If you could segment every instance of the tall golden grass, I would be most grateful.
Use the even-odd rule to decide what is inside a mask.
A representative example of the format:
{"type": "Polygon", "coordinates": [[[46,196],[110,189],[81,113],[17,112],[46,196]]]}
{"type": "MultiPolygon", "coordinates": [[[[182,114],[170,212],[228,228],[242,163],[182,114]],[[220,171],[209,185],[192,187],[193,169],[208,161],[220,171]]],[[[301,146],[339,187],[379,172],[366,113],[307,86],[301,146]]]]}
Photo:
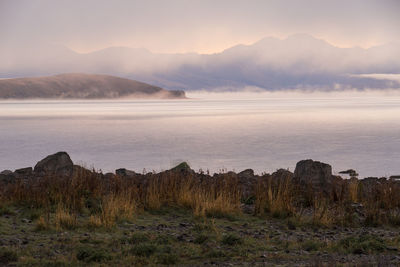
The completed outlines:
{"type": "Polygon", "coordinates": [[[271,213],[275,217],[287,217],[296,214],[295,200],[296,202],[296,188],[289,177],[283,177],[275,180],[272,176],[267,175],[260,179],[256,187],[255,192],[256,197],[255,206],[255,212],[258,214],[271,213]]]}
{"type": "MultiPolygon", "coordinates": [[[[113,176],[108,178],[94,171],[90,171],[83,169],[72,177],[64,177],[50,176],[25,180],[17,180],[13,183],[0,187],[0,203],[9,203],[43,210],[37,227],[44,229],[51,225],[59,229],[71,229],[80,224],[78,215],[87,214],[88,220],[86,224],[90,227],[112,227],[121,221],[130,221],[142,210],[156,210],[166,207],[177,207],[191,210],[195,216],[222,216],[241,213],[241,186],[235,174],[225,173],[214,176],[198,174],[188,171],[168,171],[157,174],[152,173],[130,177],[113,176]]],[[[391,224],[400,225],[400,182],[388,180],[374,182],[371,186],[354,179],[346,181],[335,187],[332,194],[323,194],[309,186],[302,186],[289,176],[277,178],[267,174],[259,177],[254,189],[255,215],[267,214],[279,218],[293,217],[300,220],[308,216],[311,223],[318,225],[351,225],[356,223],[370,225],[391,224]]]]}
{"type": "Polygon", "coordinates": [[[162,175],[155,175],[149,179],[148,185],[142,190],[145,194],[144,201],[145,199],[144,207],[148,209],[158,209],[163,206],[175,206],[192,209],[195,215],[202,216],[217,214],[221,215],[226,214],[236,213],[240,212],[240,192],[236,178],[225,174],[218,179],[213,179],[209,177],[203,180],[190,174],[185,176],[179,175],[173,172],[169,172],[162,175]]]}
{"type": "Polygon", "coordinates": [[[332,188],[333,192],[328,194],[312,188],[312,185],[304,185],[300,186],[295,180],[288,177],[275,178],[269,175],[264,175],[259,181],[255,189],[255,213],[259,215],[268,214],[273,216],[282,218],[291,217],[317,225],[329,226],[338,225],[346,226],[353,225],[380,225],[385,224],[400,225],[400,183],[392,180],[382,180],[378,182],[373,182],[370,186],[366,183],[362,183],[357,179],[346,180],[332,188]],[[304,215],[304,209],[308,209],[310,213],[308,217],[304,215]]]}
{"type": "Polygon", "coordinates": [[[225,215],[240,212],[240,192],[236,178],[225,174],[219,179],[214,179],[208,176],[204,180],[187,173],[182,173],[178,171],[171,171],[158,174],[147,174],[137,178],[115,176],[111,178],[106,178],[97,172],[83,171],[72,177],[65,177],[49,176],[37,179],[25,180],[19,180],[3,189],[0,196],[2,201],[6,201],[19,205],[23,205],[43,210],[43,214],[40,227],[45,228],[44,225],[51,220],[57,229],[72,229],[78,224],[76,214],[89,213],[88,227],[112,227],[120,220],[132,220],[136,214],[142,210],[155,210],[165,207],[179,207],[189,209],[197,216],[204,216],[225,215]]]}

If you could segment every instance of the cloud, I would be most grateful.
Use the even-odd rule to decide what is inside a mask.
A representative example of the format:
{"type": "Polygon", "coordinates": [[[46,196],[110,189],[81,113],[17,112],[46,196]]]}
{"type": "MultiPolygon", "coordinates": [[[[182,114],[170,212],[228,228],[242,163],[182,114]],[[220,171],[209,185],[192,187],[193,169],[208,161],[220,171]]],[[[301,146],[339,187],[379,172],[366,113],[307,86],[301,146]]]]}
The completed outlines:
{"type": "Polygon", "coordinates": [[[3,0],[0,4],[0,31],[2,42],[12,45],[20,43],[32,44],[45,43],[64,45],[76,50],[87,52],[110,46],[144,47],[154,52],[219,52],[238,43],[251,43],[265,36],[275,36],[280,37],[299,32],[305,32],[343,46],[359,45],[363,47],[393,41],[400,41],[400,32],[398,15],[400,11],[399,1],[358,0],[348,1],[342,0],[330,1],[308,0],[303,1],[275,0],[226,0],[214,1],[210,0],[192,1],[179,0],[161,1],[155,0],[141,1],[137,0],[131,1],[116,0],[111,2],[106,0],[59,1],[45,0],[21,0],[17,1],[3,0]]]}
{"type": "Polygon", "coordinates": [[[168,1],[128,1],[116,0],[111,3],[105,0],[59,1],[43,0],[31,1],[25,0],[15,1],[5,0],[0,2],[0,77],[46,75],[69,72],[103,73],[135,79],[172,89],[190,89],[241,88],[248,86],[270,90],[299,89],[341,90],[345,88],[398,88],[398,81],[356,75],[378,73],[400,73],[400,31],[398,15],[400,11],[398,1],[359,0],[349,1],[340,0],[334,1],[243,0],[197,1],[174,0],[168,1]],[[365,47],[342,48],[349,45],[357,45],[365,47]],[[365,49],[367,45],[385,43],[365,49]],[[291,34],[303,31],[308,34],[291,34]],[[186,53],[193,50],[198,53],[186,53]]]}
{"type": "Polygon", "coordinates": [[[309,90],[340,90],[356,88],[360,89],[375,88],[399,88],[399,82],[383,77],[379,79],[370,75],[360,75],[364,74],[389,73],[400,73],[400,62],[395,59],[400,58],[400,45],[384,45],[368,49],[356,48],[338,48],[324,41],[305,34],[296,34],[283,39],[271,38],[265,38],[251,45],[243,45],[235,46],[220,53],[209,55],[203,55],[194,53],[182,54],[156,54],[144,49],[137,49],[122,47],[112,47],[89,53],[77,53],[63,46],[56,45],[44,46],[29,46],[21,53],[16,52],[0,55],[3,60],[0,64],[0,76],[5,77],[45,75],[69,72],[79,72],[109,74],[135,79],[170,89],[198,90],[203,89],[229,88],[233,90],[247,86],[261,88],[269,90],[296,89],[309,90]]]}

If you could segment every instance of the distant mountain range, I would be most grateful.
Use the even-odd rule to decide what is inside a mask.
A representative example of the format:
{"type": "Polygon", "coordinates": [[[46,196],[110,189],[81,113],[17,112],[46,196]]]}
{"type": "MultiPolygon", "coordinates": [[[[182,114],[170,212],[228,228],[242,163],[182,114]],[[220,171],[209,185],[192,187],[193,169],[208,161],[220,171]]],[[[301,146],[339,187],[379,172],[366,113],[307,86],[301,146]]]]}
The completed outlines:
{"type": "Polygon", "coordinates": [[[7,99],[30,99],[34,98],[81,99],[123,98],[169,98],[185,98],[185,93],[182,91],[170,91],[144,83],[132,80],[106,75],[99,75],[75,73],[73,74],[63,74],[45,77],[4,79],[0,80],[0,98],[7,99]]]}
{"type": "Polygon", "coordinates": [[[238,45],[219,53],[207,55],[194,53],[178,54],[160,54],[152,53],[145,49],[141,49],[121,47],[112,47],[85,54],[77,53],[63,46],[42,46],[0,47],[0,77],[15,77],[56,74],[70,72],[103,73],[142,81],[169,89],[192,90],[200,89],[213,90],[220,90],[250,87],[255,87],[268,90],[295,89],[340,90],[346,89],[391,88],[400,88],[400,82],[389,79],[376,79],[365,74],[400,74],[400,44],[387,44],[366,49],[357,47],[351,48],[340,48],[306,34],[291,35],[287,39],[265,38],[251,45],[238,45]]]}

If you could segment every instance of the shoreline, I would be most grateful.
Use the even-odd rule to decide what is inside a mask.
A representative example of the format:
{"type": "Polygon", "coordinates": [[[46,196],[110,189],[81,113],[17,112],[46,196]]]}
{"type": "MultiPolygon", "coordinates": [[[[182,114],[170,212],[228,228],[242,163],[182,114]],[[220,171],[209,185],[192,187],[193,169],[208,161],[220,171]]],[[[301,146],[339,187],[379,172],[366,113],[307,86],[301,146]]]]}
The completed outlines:
{"type": "Polygon", "coordinates": [[[30,167],[0,174],[0,264],[13,264],[41,266],[46,264],[71,265],[100,264],[126,266],[168,265],[191,266],[241,266],[245,265],[324,266],[336,265],[347,266],[382,265],[395,266],[400,264],[400,182],[395,179],[356,179],[355,171],[347,170],[353,178],[345,179],[332,175],[331,165],[309,159],[298,162],[294,173],[281,169],[271,174],[257,175],[250,169],[238,173],[228,172],[211,175],[195,172],[184,162],[171,169],[158,173],[141,174],[125,169],[119,169],[114,173],[100,173],[74,164],[66,152],[58,152],[39,161],[34,168],[30,167]]]}

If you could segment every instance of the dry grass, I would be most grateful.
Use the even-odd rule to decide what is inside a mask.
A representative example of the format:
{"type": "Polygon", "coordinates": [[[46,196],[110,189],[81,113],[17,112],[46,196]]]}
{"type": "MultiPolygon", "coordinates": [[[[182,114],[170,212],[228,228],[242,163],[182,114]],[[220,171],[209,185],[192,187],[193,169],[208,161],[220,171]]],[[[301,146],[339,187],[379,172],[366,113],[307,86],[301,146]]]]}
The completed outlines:
{"type": "Polygon", "coordinates": [[[348,192],[350,201],[354,203],[358,202],[359,198],[359,183],[358,179],[350,179],[348,186],[348,192]]]}
{"type": "Polygon", "coordinates": [[[44,214],[38,223],[43,229],[45,224],[54,224],[57,229],[72,229],[78,225],[76,214],[89,213],[87,225],[91,227],[101,227],[110,228],[120,221],[132,221],[137,213],[144,209],[149,210],[156,210],[165,206],[180,207],[192,210],[195,216],[209,216],[240,213],[240,192],[235,178],[225,175],[220,179],[209,179],[200,180],[187,173],[173,172],[174,171],[158,174],[146,174],[145,178],[137,179],[117,176],[111,179],[107,179],[95,172],[83,171],[72,177],[47,177],[25,181],[19,180],[13,184],[9,184],[6,189],[1,192],[1,198],[5,201],[34,208],[40,208],[44,214]]]}
{"type": "Polygon", "coordinates": [[[315,189],[310,185],[299,185],[295,180],[288,178],[274,178],[269,175],[264,175],[259,181],[255,189],[255,213],[259,215],[266,214],[280,218],[292,217],[302,223],[305,222],[315,225],[331,227],[335,225],[348,226],[358,226],[362,225],[377,226],[385,224],[396,225],[400,225],[400,183],[389,180],[372,181],[372,184],[362,183],[356,179],[344,181],[332,188],[332,193],[324,193],[315,189]]]}
{"type": "Polygon", "coordinates": [[[89,228],[99,228],[103,227],[103,223],[101,217],[97,215],[91,215],[89,218],[88,224],[87,224],[89,228]]]}
{"type": "Polygon", "coordinates": [[[315,198],[314,201],[312,208],[313,208],[313,212],[312,223],[315,225],[329,226],[333,224],[335,221],[331,207],[328,200],[324,198],[315,198]]]}
{"type": "Polygon", "coordinates": [[[108,228],[113,227],[117,221],[125,220],[130,222],[133,218],[135,213],[136,207],[135,201],[134,201],[133,197],[129,195],[130,194],[126,192],[121,194],[111,194],[103,197],[102,202],[101,212],[100,219],[101,225],[108,228]]]}
{"type": "Polygon", "coordinates": [[[192,209],[194,214],[199,216],[231,214],[240,212],[240,193],[236,179],[227,175],[223,175],[223,177],[217,180],[212,180],[202,181],[190,175],[186,176],[182,176],[172,173],[168,173],[164,175],[151,177],[145,194],[145,209],[158,209],[164,206],[175,206],[192,209]]]}
{"type": "MultiPolygon", "coordinates": [[[[196,174],[191,172],[169,171],[157,174],[150,173],[136,177],[120,177],[106,178],[97,172],[82,170],[72,177],[55,177],[50,176],[38,179],[24,180],[16,180],[15,183],[0,187],[0,202],[9,205],[21,205],[31,208],[40,208],[43,214],[37,222],[38,228],[47,230],[52,224],[58,229],[71,229],[78,226],[77,214],[87,214],[88,221],[84,223],[90,227],[101,227],[110,228],[120,221],[133,221],[136,214],[144,210],[157,210],[163,207],[178,207],[191,210],[195,216],[210,216],[217,217],[241,213],[241,188],[235,175],[227,173],[212,177],[208,175],[196,174]]],[[[255,198],[255,214],[260,215],[267,214],[279,218],[292,217],[299,220],[304,220],[303,216],[308,216],[310,222],[316,225],[350,225],[355,224],[378,225],[385,224],[400,225],[400,186],[397,181],[383,180],[370,186],[355,179],[343,183],[334,189],[336,193],[323,195],[308,186],[301,186],[289,177],[274,178],[270,175],[263,175],[258,181],[254,190],[255,198]],[[360,215],[364,221],[360,221],[360,215]]]]}
{"type": "Polygon", "coordinates": [[[71,211],[60,204],[59,204],[56,211],[54,221],[56,229],[60,230],[65,229],[70,229],[68,230],[74,229],[78,225],[77,221],[77,217],[75,213],[73,215],[71,211]]]}
{"type": "Polygon", "coordinates": [[[48,220],[47,219],[46,220],[44,216],[40,216],[37,221],[36,224],[36,230],[41,231],[50,229],[50,225],[48,220]]]}
{"type": "Polygon", "coordinates": [[[294,215],[296,214],[295,201],[295,187],[288,176],[284,178],[275,180],[270,176],[265,176],[259,182],[256,187],[256,193],[255,210],[256,214],[260,214],[269,213],[276,217],[283,218],[294,215]]]}

